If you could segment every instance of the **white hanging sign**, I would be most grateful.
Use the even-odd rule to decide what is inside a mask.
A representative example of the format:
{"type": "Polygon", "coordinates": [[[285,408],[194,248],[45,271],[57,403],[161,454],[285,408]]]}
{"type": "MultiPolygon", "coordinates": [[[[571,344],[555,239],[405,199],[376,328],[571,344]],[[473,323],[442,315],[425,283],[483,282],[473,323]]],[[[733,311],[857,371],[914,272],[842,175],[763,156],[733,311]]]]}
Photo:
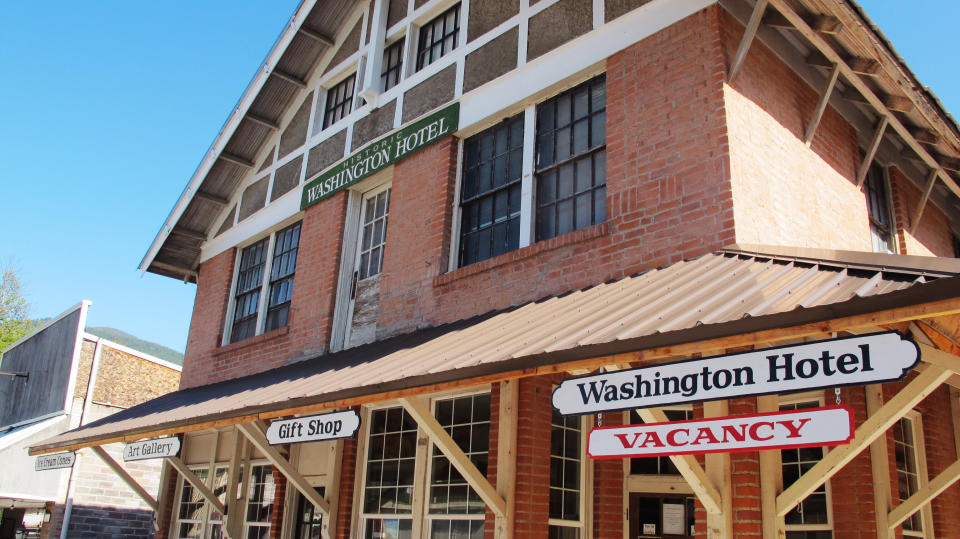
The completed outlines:
{"type": "Polygon", "coordinates": [[[135,461],[176,456],[179,452],[181,445],[180,441],[178,437],[168,437],[155,439],[143,440],[132,443],[128,443],[124,450],[123,457],[124,461],[135,461]]]}
{"type": "Polygon", "coordinates": [[[830,446],[848,443],[854,437],[853,411],[844,405],[783,412],[778,412],[696,420],[595,428],[588,435],[587,452],[592,459],[604,459],[632,457],[644,457],[793,448],[817,446],[830,446]]]}
{"type": "Polygon", "coordinates": [[[76,458],[75,452],[72,451],[42,455],[37,456],[35,463],[35,471],[39,471],[66,468],[72,467],[76,458]]]}
{"type": "Polygon", "coordinates": [[[268,442],[272,445],[336,439],[352,437],[358,430],[360,422],[359,414],[352,410],[344,411],[277,421],[273,421],[268,428],[266,434],[268,442]]]}
{"type": "Polygon", "coordinates": [[[919,348],[915,343],[898,332],[884,332],[684,361],[648,367],[591,375],[564,380],[553,392],[552,405],[563,415],[572,415],[641,408],[778,393],[805,391],[814,389],[900,380],[919,362],[919,348]]]}

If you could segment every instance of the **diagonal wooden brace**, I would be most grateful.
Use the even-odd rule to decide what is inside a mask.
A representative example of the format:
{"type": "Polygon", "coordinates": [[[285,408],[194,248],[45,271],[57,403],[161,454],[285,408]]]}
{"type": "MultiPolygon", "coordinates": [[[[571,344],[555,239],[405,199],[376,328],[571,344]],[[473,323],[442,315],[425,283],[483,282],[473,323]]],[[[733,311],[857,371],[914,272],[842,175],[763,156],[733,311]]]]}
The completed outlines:
{"type": "Polygon", "coordinates": [[[505,517],[507,513],[505,500],[481,473],[430,412],[429,407],[422,397],[410,397],[398,399],[404,408],[415,420],[437,447],[497,516],[505,517]]]}
{"type": "Polygon", "coordinates": [[[956,461],[933,479],[926,487],[919,490],[889,513],[887,517],[887,528],[894,528],[912,515],[927,503],[960,479],[960,461],[956,461]]]}
{"type": "Polygon", "coordinates": [[[197,490],[206,501],[218,512],[227,516],[227,510],[217,497],[188,467],[179,457],[167,457],[167,460],[195,490],[197,490]]]}
{"type": "Polygon", "coordinates": [[[90,449],[108,465],[142,500],[156,512],[159,510],[159,505],[157,500],[153,497],[123,468],[100,446],[92,446],[90,449]]]}
{"type": "Polygon", "coordinates": [[[835,474],[885,432],[896,422],[952,375],[952,371],[936,365],[930,365],[856,429],[854,437],[850,444],[834,448],[819,462],[777,497],[777,516],[784,516],[810,494],[835,474]]]}

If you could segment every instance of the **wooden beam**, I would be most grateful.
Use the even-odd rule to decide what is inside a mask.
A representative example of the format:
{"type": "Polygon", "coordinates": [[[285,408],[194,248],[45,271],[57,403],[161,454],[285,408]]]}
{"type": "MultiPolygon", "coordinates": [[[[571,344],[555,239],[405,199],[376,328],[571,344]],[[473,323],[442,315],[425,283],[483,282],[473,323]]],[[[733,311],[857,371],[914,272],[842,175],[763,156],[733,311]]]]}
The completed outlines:
{"type": "Polygon", "coordinates": [[[151,262],[150,266],[159,269],[182,274],[189,277],[197,277],[197,273],[195,270],[155,260],[151,262]]]}
{"type": "Polygon", "coordinates": [[[912,111],[914,107],[913,102],[907,97],[889,94],[879,96],[886,107],[891,110],[901,112],[907,113],[912,111]]]}
{"type": "Polygon", "coordinates": [[[307,86],[306,82],[296,76],[283,71],[278,68],[274,68],[271,74],[304,90],[307,86]]]}
{"type": "Polygon", "coordinates": [[[267,441],[265,430],[260,423],[249,423],[245,424],[238,424],[237,428],[264,457],[274,465],[300,493],[323,513],[324,519],[330,519],[330,503],[319,494],[284,456],[273,446],[267,441]]]}
{"type": "Polygon", "coordinates": [[[918,343],[921,353],[921,358],[923,362],[943,368],[951,372],[951,374],[960,374],[960,357],[955,355],[922,343],[918,343]]]}
{"type": "Polygon", "coordinates": [[[332,38],[321,33],[303,26],[297,29],[299,33],[316,41],[319,43],[328,47],[332,47],[335,43],[332,38]]]}
{"type": "Polygon", "coordinates": [[[217,204],[221,206],[225,206],[230,203],[228,199],[227,199],[206,191],[196,191],[194,194],[195,197],[204,200],[217,204]]]}
{"type": "Polygon", "coordinates": [[[426,433],[433,443],[437,447],[477,493],[490,509],[498,516],[505,517],[507,512],[506,502],[470,460],[463,451],[443,428],[432,414],[426,401],[421,397],[408,397],[399,399],[400,403],[426,433]]]}
{"type": "MultiPolygon", "coordinates": [[[[819,32],[830,34],[835,34],[842,30],[843,26],[842,22],[838,19],[829,15],[808,15],[803,18],[810,27],[819,32]]],[[[788,19],[778,12],[774,11],[768,11],[763,18],[763,24],[769,26],[790,29],[794,28],[792,24],[788,19]]]]}
{"type": "Polygon", "coordinates": [[[812,66],[830,69],[839,64],[839,62],[834,62],[820,51],[815,50],[806,57],[806,63],[812,66]]]}
{"type": "Polygon", "coordinates": [[[207,234],[201,231],[194,230],[185,228],[178,225],[172,229],[171,233],[174,234],[192,239],[200,241],[207,241],[207,234]]]}
{"type": "Polygon", "coordinates": [[[960,172],[960,158],[951,157],[940,154],[938,154],[937,157],[938,162],[942,165],[943,168],[956,172],[960,172]]]}
{"type": "Polygon", "coordinates": [[[854,438],[849,444],[836,447],[781,494],[777,498],[777,515],[784,516],[811,493],[834,475],[916,405],[939,386],[951,375],[951,371],[936,365],[932,365],[925,369],[856,429],[854,438]]]}
{"type": "Polygon", "coordinates": [[[496,489],[506,502],[506,515],[502,517],[496,517],[494,535],[498,539],[511,539],[514,533],[516,513],[515,491],[516,483],[516,470],[519,393],[518,389],[519,381],[515,380],[500,382],[500,388],[498,421],[497,470],[496,489]]]}
{"type": "Polygon", "coordinates": [[[952,464],[930,481],[928,485],[920,489],[887,515],[887,527],[894,528],[922,508],[926,504],[960,479],[960,459],[952,464]]]}
{"type": "Polygon", "coordinates": [[[917,141],[925,144],[934,145],[938,144],[940,141],[940,136],[935,132],[929,129],[914,126],[908,128],[910,133],[917,141]]]}
{"type": "Polygon", "coordinates": [[[152,496],[123,468],[100,446],[92,446],[90,449],[108,465],[120,478],[125,483],[155,512],[159,511],[159,505],[157,500],[152,496]]]}
{"type": "Polygon", "coordinates": [[[804,143],[808,145],[810,144],[814,136],[838,79],[840,71],[838,64],[835,64],[831,70],[831,74],[824,89],[821,94],[821,98],[815,111],[813,117],[807,127],[804,138],[804,143]]]}
{"type": "MultiPolygon", "coordinates": [[[[700,464],[693,455],[671,455],[670,459],[679,471],[709,514],[720,514],[722,510],[721,494],[700,464]]],[[[658,408],[647,408],[635,410],[645,423],[660,423],[669,421],[664,412],[658,408]]]]}
{"type": "Polygon", "coordinates": [[[862,187],[868,173],[886,129],[889,122],[888,116],[884,115],[881,119],[879,124],[876,129],[873,138],[861,164],[857,174],[857,188],[862,187]]]}
{"type": "Polygon", "coordinates": [[[272,130],[279,130],[280,126],[277,122],[252,113],[248,111],[245,114],[245,118],[252,122],[268,128],[272,130]]]}
{"type": "MultiPolygon", "coordinates": [[[[893,539],[890,535],[889,530],[883,525],[892,506],[890,477],[889,472],[889,458],[886,436],[880,436],[870,444],[870,457],[874,499],[875,519],[877,523],[877,539],[893,539]]],[[[872,384],[864,387],[866,399],[867,413],[868,417],[874,416],[883,406],[882,384],[872,384]]]]}
{"type": "Polygon", "coordinates": [[[254,168],[254,163],[248,159],[232,154],[225,152],[220,152],[219,158],[232,164],[240,166],[247,168],[254,168]]]}
{"type": "MultiPolygon", "coordinates": [[[[776,514],[776,496],[783,491],[781,450],[759,450],[759,457],[762,534],[763,539],[783,539],[785,535],[785,519],[776,514]]],[[[775,412],[779,410],[779,397],[774,395],[757,396],[757,413],[775,412]]]]}
{"type": "Polygon", "coordinates": [[[750,18],[748,22],[730,67],[729,73],[727,78],[729,82],[733,82],[739,73],[754,38],[762,20],[766,8],[768,4],[768,0],[757,0],[750,18]]]}
{"type": "Polygon", "coordinates": [[[919,224],[925,208],[937,179],[938,171],[934,168],[930,173],[927,179],[923,194],[916,208],[910,233],[915,235],[919,227],[919,224]]]}
{"type": "MultiPolygon", "coordinates": [[[[787,0],[769,0],[770,4],[783,14],[812,45],[816,49],[827,55],[834,62],[843,61],[840,56],[823,37],[807,24],[800,15],[794,12],[787,0]]],[[[925,147],[917,141],[897,118],[893,117],[889,120],[892,128],[902,139],[924,162],[929,168],[941,168],[925,147]]],[[[871,106],[882,115],[885,106],[875,92],[848,66],[842,65],[841,72],[845,80],[865,97],[871,106]]],[[[948,187],[956,196],[960,197],[960,185],[947,175],[941,174],[948,187]]]]}
{"type": "Polygon", "coordinates": [[[179,457],[167,457],[167,460],[194,489],[198,491],[205,500],[211,505],[213,509],[224,515],[229,515],[225,507],[216,496],[187,466],[179,457]]]}
{"type": "Polygon", "coordinates": [[[848,57],[844,60],[854,73],[866,75],[877,75],[881,70],[881,66],[879,62],[871,58],[855,57],[848,57]]]}
{"type": "Polygon", "coordinates": [[[242,536],[245,507],[244,499],[247,489],[239,490],[242,480],[241,475],[243,470],[248,468],[246,461],[249,453],[249,445],[239,431],[233,429],[234,437],[234,445],[228,465],[228,482],[225,500],[227,508],[230,513],[226,516],[225,528],[227,537],[234,538],[242,536]]]}

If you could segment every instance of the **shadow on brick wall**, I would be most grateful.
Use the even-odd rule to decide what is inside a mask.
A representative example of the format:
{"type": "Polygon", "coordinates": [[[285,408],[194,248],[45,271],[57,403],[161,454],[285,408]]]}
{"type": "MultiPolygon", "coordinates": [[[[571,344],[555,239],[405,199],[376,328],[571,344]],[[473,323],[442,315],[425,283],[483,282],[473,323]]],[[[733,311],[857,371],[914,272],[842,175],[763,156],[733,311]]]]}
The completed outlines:
{"type": "MultiPolygon", "coordinates": [[[[75,504],[72,508],[67,537],[75,539],[153,538],[153,512],[148,510],[75,504]]],[[[54,511],[50,537],[59,537],[63,511],[62,507],[58,506],[54,511]]]]}

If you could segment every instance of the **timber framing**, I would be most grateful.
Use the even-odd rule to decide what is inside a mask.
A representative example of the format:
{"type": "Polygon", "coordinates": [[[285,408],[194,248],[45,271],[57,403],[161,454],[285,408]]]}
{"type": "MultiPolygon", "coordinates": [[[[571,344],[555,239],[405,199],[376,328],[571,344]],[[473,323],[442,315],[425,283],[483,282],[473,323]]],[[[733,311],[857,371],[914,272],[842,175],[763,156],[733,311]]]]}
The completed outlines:
{"type": "Polygon", "coordinates": [[[210,504],[212,508],[229,518],[229,515],[225,506],[221,503],[217,497],[204,483],[201,479],[197,477],[179,457],[167,457],[166,459],[191,486],[210,504]]]}

